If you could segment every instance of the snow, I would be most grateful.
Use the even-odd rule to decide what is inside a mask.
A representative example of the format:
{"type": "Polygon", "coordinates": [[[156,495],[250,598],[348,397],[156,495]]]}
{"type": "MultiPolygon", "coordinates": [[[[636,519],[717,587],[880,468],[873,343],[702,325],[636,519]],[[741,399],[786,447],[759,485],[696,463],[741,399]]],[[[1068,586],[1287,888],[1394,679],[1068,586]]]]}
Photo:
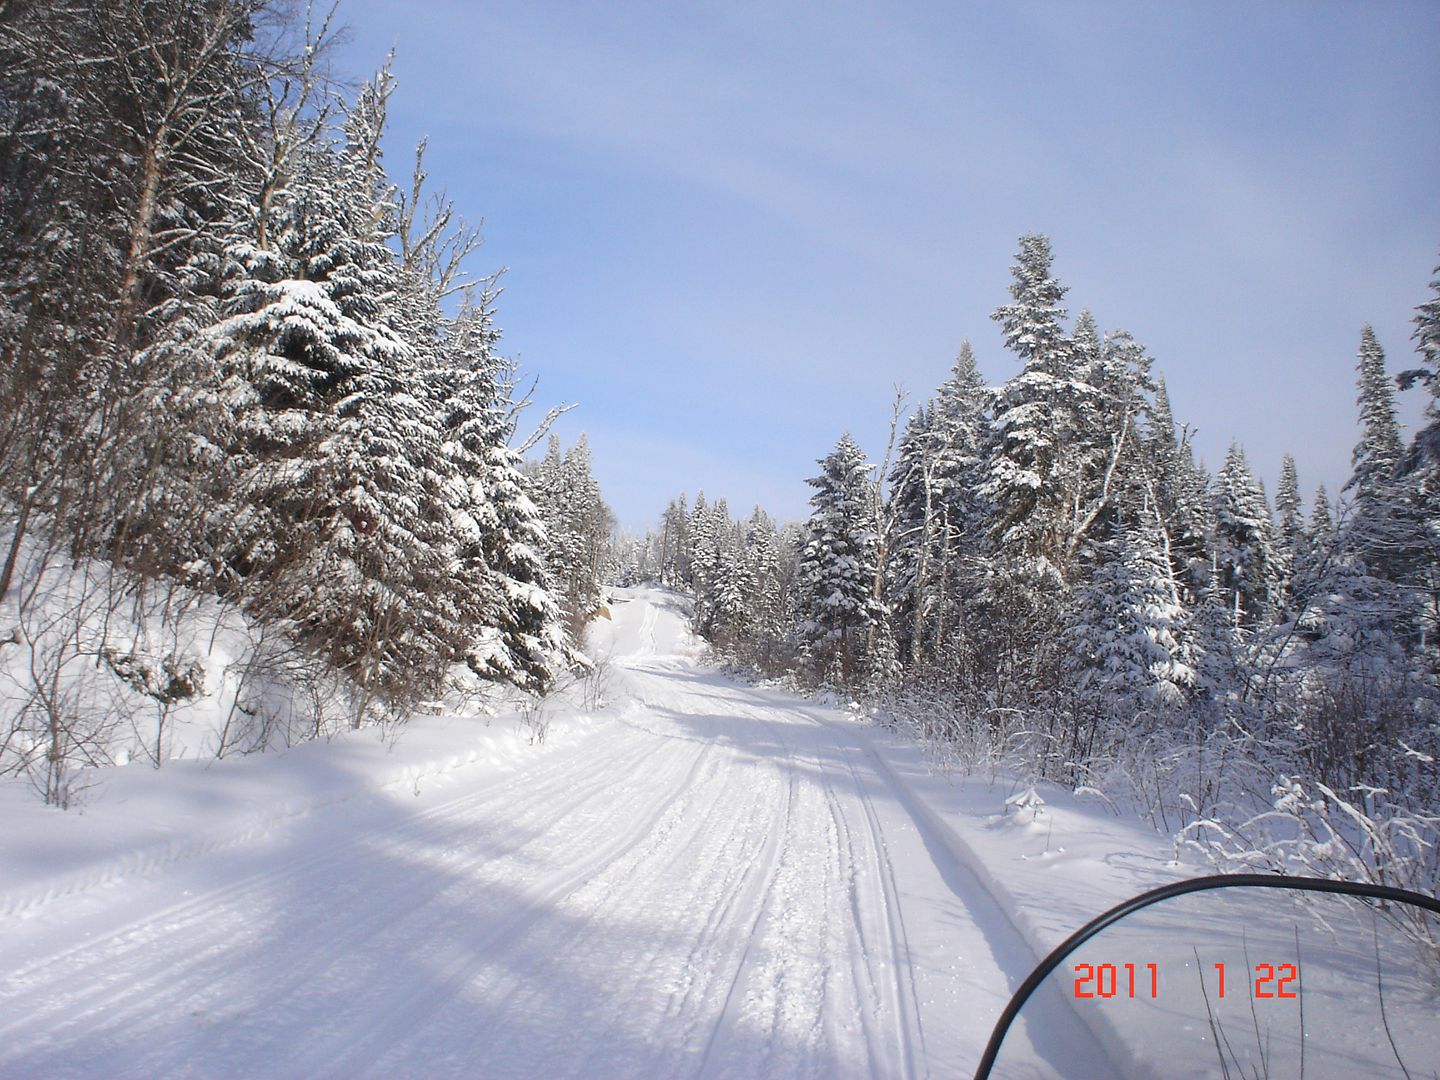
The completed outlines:
{"type": "MultiPolygon", "coordinates": [[[[250,758],[97,770],[77,812],[45,809],[18,783],[0,787],[0,1076],[900,1077],[970,1075],[1005,1000],[1041,955],[1093,915],[1127,896],[1198,869],[1174,864],[1169,840],[1084,796],[995,774],[952,780],[932,772],[918,749],[850,712],[730,679],[699,665],[682,598],[655,589],[620,592],[590,641],[607,707],[586,710],[577,689],[543,703],[543,730],[521,714],[422,716],[399,734],[365,731],[250,758]]],[[[1102,1013],[1052,991],[1006,1043],[1007,1076],[1164,1075],[1136,1044],[1159,1021],[1131,1001],[1102,1013]]],[[[1148,962],[1175,933],[1163,927],[1094,962],[1148,962]]],[[[1280,930],[1255,924],[1250,949],[1271,949],[1280,930]]],[[[1337,987],[1322,988],[1307,1010],[1345,1002],[1337,987]]],[[[1183,918],[1221,920],[1225,909],[1200,907],[1183,918]]],[[[1394,1011],[1412,990],[1397,983],[1394,1011]]]]}

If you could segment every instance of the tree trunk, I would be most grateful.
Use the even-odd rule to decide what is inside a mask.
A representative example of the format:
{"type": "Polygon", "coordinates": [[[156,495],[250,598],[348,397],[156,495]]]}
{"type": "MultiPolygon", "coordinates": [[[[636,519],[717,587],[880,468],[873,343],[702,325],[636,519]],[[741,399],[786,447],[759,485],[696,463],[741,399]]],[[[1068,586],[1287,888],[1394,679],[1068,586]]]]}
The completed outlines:
{"type": "Polygon", "coordinates": [[[18,561],[19,552],[23,542],[32,508],[32,499],[27,495],[21,505],[19,518],[15,527],[14,534],[3,568],[0,572],[0,600],[9,594],[18,561]]]}

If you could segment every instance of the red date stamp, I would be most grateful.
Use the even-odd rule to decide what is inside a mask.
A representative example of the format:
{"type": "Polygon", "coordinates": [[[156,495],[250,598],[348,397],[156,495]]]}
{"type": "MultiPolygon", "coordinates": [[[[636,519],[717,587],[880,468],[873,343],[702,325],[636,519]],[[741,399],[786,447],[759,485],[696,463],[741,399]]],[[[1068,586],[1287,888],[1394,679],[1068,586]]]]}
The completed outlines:
{"type": "MultiPolygon", "coordinates": [[[[1074,967],[1073,996],[1077,999],[1149,998],[1158,999],[1160,995],[1159,965],[1152,963],[1137,965],[1132,963],[1104,964],[1076,963],[1074,967]]],[[[1253,997],[1259,999],[1296,999],[1299,995],[1299,964],[1287,963],[1278,964],[1258,963],[1251,969],[1243,969],[1242,986],[1253,997]]],[[[1234,990],[1233,979],[1227,984],[1227,964],[1216,963],[1211,966],[1215,972],[1219,998],[1225,998],[1228,990],[1234,990]]]]}

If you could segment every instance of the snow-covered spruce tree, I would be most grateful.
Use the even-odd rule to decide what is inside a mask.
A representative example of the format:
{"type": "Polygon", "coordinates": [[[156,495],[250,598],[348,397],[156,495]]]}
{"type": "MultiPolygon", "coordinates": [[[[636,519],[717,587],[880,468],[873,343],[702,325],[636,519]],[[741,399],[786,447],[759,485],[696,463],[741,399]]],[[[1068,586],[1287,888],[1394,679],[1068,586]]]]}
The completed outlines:
{"type": "Polygon", "coordinates": [[[455,319],[447,321],[430,381],[442,415],[443,453],[451,468],[444,505],[456,548],[457,571],[449,588],[464,598],[466,608],[457,627],[456,655],[480,676],[542,693],[570,654],[550,576],[541,556],[546,540],[539,510],[531,498],[518,453],[510,446],[514,425],[505,361],[495,352],[499,336],[493,322],[494,291],[488,288],[474,301],[467,301],[455,319]]]}
{"type": "Polygon", "coordinates": [[[964,653],[966,608],[977,588],[973,567],[983,537],[985,508],[978,490],[986,469],[984,454],[990,394],[979,375],[969,341],[963,342],[950,378],[929,403],[917,410],[908,423],[890,479],[891,512],[895,523],[886,579],[898,654],[912,666],[935,658],[940,648],[953,645],[956,653],[964,653]]]}
{"type": "MultiPolygon", "coordinates": [[[[702,491],[686,531],[690,544],[691,590],[694,602],[692,622],[695,631],[713,644],[718,654],[771,672],[782,658],[794,573],[787,544],[778,533],[772,519],[758,506],[744,524],[730,519],[726,498],[707,503],[702,491]]],[[[678,505],[671,502],[667,518],[678,505]]]]}
{"type": "Polygon", "coordinates": [[[247,603],[262,614],[282,617],[357,682],[365,699],[377,693],[397,704],[435,691],[454,652],[452,611],[444,588],[454,564],[436,502],[446,483],[440,432],[423,374],[424,353],[399,333],[396,297],[402,278],[388,242],[395,226],[393,190],[385,177],[378,150],[391,81],[384,72],[357,97],[339,147],[320,142],[304,147],[286,191],[276,199],[267,248],[252,237],[233,246],[226,316],[209,334],[225,378],[224,391],[235,417],[234,454],[241,470],[236,511],[242,529],[235,557],[247,603]]]}
{"type": "Polygon", "coordinates": [[[990,467],[983,491],[993,509],[991,537],[996,549],[1035,589],[1058,588],[1064,584],[1062,564],[1072,486],[1062,452],[1078,434],[1076,398],[1089,392],[1074,380],[1075,346],[1064,331],[1065,309],[1060,305],[1067,289],[1051,276],[1051,253],[1048,238],[1029,233],[1021,238],[1010,289],[1014,303],[998,308],[991,316],[1002,325],[1007,346],[1023,364],[1023,370],[1004,385],[996,399],[993,424],[996,440],[990,454],[990,467]]]}
{"type": "Polygon", "coordinates": [[[1361,435],[1352,455],[1352,474],[1344,488],[1353,495],[1339,544],[1345,560],[1356,563],[1356,569],[1376,580],[1360,590],[1380,603],[1379,593],[1391,594],[1381,606],[1390,610],[1382,617],[1400,640],[1415,646],[1421,634],[1416,586],[1423,579],[1430,554],[1420,501],[1414,497],[1415,488],[1402,474],[1404,450],[1396,417],[1393,384],[1385,372],[1385,356],[1370,326],[1362,331],[1357,380],[1361,435]]]}
{"type": "Polygon", "coordinates": [[[748,624],[751,659],[763,670],[769,670],[779,660],[791,602],[790,590],[794,579],[793,553],[780,535],[772,518],[757,505],[745,527],[745,552],[748,576],[753,585],[749,600],[748,624]]]}
{"type": "MultiPolygon", "coordinates": [[[[759,585],[754,566],[747,549],[744,527],[726,513],[719,515],[720,541],[717,545],[719,564],[712,590],[711,615],[711,639],[731,644],[748,643],[753,639],[755,598],[759,585]]],[[[724,507],[727,503],[722,498],[716,506],[724,507]]]]}
{"type": "MultiPolygon", "coordinates": [[[[1103,714],[1117,719],[1132,716],[1149,706],[1176,707],[1184,703],[1197,678],[1180,633],[1185,613],[1178,597],[1170,567],[1163,552],[1158,519],[1151,513],[1100,544],[1091,577],[1077,589],[1066,619],[1064,665],[1076,693],[1103,714]]],[[[1083,754],[1090,747],[1075,747],[1083,754]]]]}
{"type": "Polygon", "coordinates": [[[1362,783],[1400,789],[1414,785],[1415,748],[1434,738],[1434,728],[1424,720],[1437,709],[1433,683],[1426,671],[1424,610],[1427,541],[1419,485],[1403,471],[1403,451],[1382,351],[1368,327],[1362,335],[1358,372],[1361,437],[1353,455],[1354,471],[1346,487],[1354,495],[1337,532],[1309,573],[1314,581],[1299,626],[1305,647],[1303,725],[1297,725],[1295,752],[1303,758],[1311,775],[1335,785],[1362,783]]]}
{"type": "Polygon", "coordinates": [[[1431,395],[1425,409],[1426,425],[1416,433],[1412,453],[1411,470],[1440,469],[1440,265],[1430,285],[1433,295],[1416,308],[1412,338],[1421,357],[1420,367],[1400,373],[1399,386],[1407,389],[1419,382],[1431,395]]]}
{"type": "Polygon", "coordinates": [[[1275,499],[1276,524],[1274,549],[1280,577],[1279,593],[1281,610],[1289,613],[1294,593],[1293,587],[1297,566],[1309,556],[1309,540],[1304,524],[1297,469],[1293,457],[1288,453],[1283,455],[1275,499]]]}
{"type": "Polygon", "coordinates": [[[1414,677],[1414,670],[1406,651],[1406,629],[1413,611],[1407,594],[1394,583],[1370,571],[1362,551],[1350,543],[1349,522],[1322,559],[1308,567],[1304,603],[1295,617],[1299,649],[1286,675],[1291,694],[1285,704],[1299,716],[1285,733],[1292,752],[1304,760],[1307,774],[1337,786],[1358,783],[1388,785],[1395,779],[1394,765],[1404,757],[1403,743],[1422,744],[1426,725],[1417,719],[1427,706],[1433,711],[1433,693],[1414,677]]]}
{"type": "Polygon", "coordinates": [[[715,595],[721,570],[721,546],[729,524],[727,511],[722,521],[717,513],[719,502],[713,505],[707,501],[702,490],[698,495],[690,526],[691,549],[690,574],[690,585],[694,600],[693,620],[697,630],[704,636],[710,635],[713,622],[715,595]]]}
{"type": "Polygon", "coordinates": [[[477,283],[469,277],[466,262],[481,244],[479,232],[465,223],[449,200],[426,193],[425,142],[418,144],[409,189],[397,200],[400,278],[394,322],[421,353],[424,385],[441,432],[440,459],[433,474],[443,485],[430,493],[426,532],[436,547],[446,550],[451,580],[437,584],[435,604],[448,612],[452,654],[479,676],[543,693],[558,666],[570,657],[548,573],[542,559],[544,530],[521,469],[520,453],[512,447],[519,408],[515,401],[515,366],[499,353],[501,333],[495,323],[495,306],[500,294],[498,273],[477,283]],[[458,312],[451,318],[444,310],[458,301],[458,312]]]}
{"type": "Polygon", "coordinates": [[[1051,249],[1045,236],[1022,236],[1010,290],[1014,302],[997,309],[991,316],[1001,323],[1007,345],[1024,367],[997,391],[993,407],[992,436],[987,454],[988,472],[980,491],[991,511],[988,522],[985,585],[980,601],[988,630],[980,665],[1006,687],[1031,686],[1052,663],[1059,618],[1068,587],[1064,564],[1073,485],[1063,460],[1063,448],[1076,440],[1074,348],[1063,327],[1065,287],[1051,276],[1051,249]]]}
{"type": "Polygon", "coordinates": [[[848,686],[864,674],[867,643],[886,611],[873,595],[878,545],[870,465],[850,434],[843,435],[832,452],[819,461],[821,474],[806,481],[816,490],[810,501],[813,510],[806,524],[796,586],[796,642],[804,664],[816,678],[835,677],[848,686]]]}
{"type": "Polygon", "coordinates": [[[1231,613],[1232,622],[1237,628],[1252,629],[1263,626],[1274,610],[1279,582],[1278,568],[1274,556],[1274,525],[1263,490],[1251,472],[1242,449],[1233,442],[1211,488],[1216,524],[1216,577],[1214,587],[1231,613]]]}
{"type": "Polygon", "coordinates": [[[1326,488],[1322,483],[1317,488],[1312,500],[1311,511],[1307,529],[1314,548],[1334,541],[1335,523],[1326,488]]]}
{"type": "Polygon", "coordinates": [[[1052,277],[1049,240],[1033,234],[1021,238],[1010,289],[1013,301],[992,313],[1024,369],[1000,388],[995,401],[988,474],[981,489],[992,511],[988,533],[990,573],[983,599],[991,631],[983,664],[1005,680],[1034,686],[1053,677],[1059,617],[1087,538],[1100,538],[1120,512],[1139,442],[1134,429],[1148,364],[1141,347],[1121,331],[1102,343],[1092,317],[1082,317],[1073,336],[1064,333],[1063,286],[1052,277]]]}
{"type": "Polygon", "coordinates": [[[675,586],[682,584],[689,577],[692,548],[690,532],[690,517],[686,496],[683,492],[668,504],[661,520],[659,558],[659,579],[661,584],[675,586]]]}
{"type": "Polygon", "coordinates": [[[1209,587],[1213,562],[1211,548],[1214,531],[1214,511],[1210,498],[1210,478],[1195,460],[1187,438],[1178,437],[1168,396],[1163,379],[1158,382],[1145,439],[1145,460],[1150,500],[1157,512],[1165,548],[1182,601],[1187,608],[1195,607],[1209,587]]]}
{"type": "Polygon", "coordinates": [[[1323,484],[1318,486],[1313,496],[1308,522],[1303,529],[1303,552],[1294,560],[1290,588],[1290,612],[1298,627],[1304,632],[1306,607],[1322,594],[1323,580],[1330,572],[1330,563],[1341,555],[1340,546],[1326,488],[1323,484]]]}
{"type": "MultiPolygon", "coordinates": [[[[1069,529],[1068,550],[1073,559],[1088,544],[1098,544],[1116,533],[1126,522],[1138,521],[1145,514],[1153,517],[1155,501],[1146,479],[1155,470],[1142,422],[1151,407],[1151,398],[1158,388],[1150,373],[1152,362],[1145,348],[1127,330],[1119,329],[1106,333],[1097,351],[1093,346],[1079,353],[1087,359],[1080,373],[1096,393],[1086,398],[1080,429],[1083,448],[1080,455],[1087,463],[1079,481],[1069,529]]],[[[1085,312],[1077,329],[1093,334],[1089,312],[1085,312]]]]}
{"type": "Polygon", "coordinates": [[[932,559],[937,518],[936,489],[932,476],[938,467],[932,446],[931,402],[919,406],[908,420],[899,441],[897,457],[890,478],[890,511],[894,525],[891,543],[887,549],[886,600],[897,626],[897,643],[910,665],[918,664],[925,651],[927,608],[936,595],[930,584],[932,559]]]}
{"type": "Polygon", "coordinates": [[[1410,517],[1419,527],[1420,543],[1408,575],[1407,587],[1413,592],[1419,617],[1419,640],[1415,643],[1431,673],[1440,678],[1440,266],[1431,284],[1432,296],[1417,308],[1413,338],[1421,358],[1420,367],[1403,372],[1398,379],[1404,389],[1420,383],[1429,394],[1424,413],[1425,424],[1416,433],[1405,457],[1403,487],[1410,517]]]}
{"type": "Polygon", "coordinates": [[[1394,387],[1386,372],[1384,353],[1371,327],[1367,324],[1362,331],[1358,362],[1358,399],[1362,436],[1352,454],[1352,475],[1345,489],[1354,489],[1357,503],[1372,499],[1393,480],[1401,460],[1403,449],[1395,410],[1394,387]]]}
{"type": "Polygon", "coordinates": [[[600,606],[601,585],[614,519],[603,499],[591,469],[588,441],[583,433],[572,448],[562,453],[559,436],[550,435],[545,456],[533,469],[533,492],[546,533],[546,562],[554,582],[564,622],[572,637],[579,634],[600,606]]]}

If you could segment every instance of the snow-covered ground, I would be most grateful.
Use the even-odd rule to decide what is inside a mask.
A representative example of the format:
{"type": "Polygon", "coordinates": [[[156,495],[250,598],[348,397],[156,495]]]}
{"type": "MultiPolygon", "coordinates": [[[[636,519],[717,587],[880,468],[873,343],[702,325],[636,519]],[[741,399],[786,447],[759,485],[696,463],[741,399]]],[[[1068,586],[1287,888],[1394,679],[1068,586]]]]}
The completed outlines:
{"type": "MultiPolygon", "coordinates": [[[[1083,921],[1126,896],[1201,868],[1173,865],[1168,840],[1071,794],[1042,789],[1043,807],[1001,776],[954,783],[930,774],[917,750],[846,714],[770,689],[737,684],[699,665],[676,598],[652,589],[620,594],[590,643],[609,668],[604,709],[552,703],[544,742],[516,718],[431,717],[416,721],[397,741],[366,733],[248,758],[105,770],[78,813],[45,809],[16,784],[0,792],[0,1076],[933,1077],[970,1074],[1004,1001],[1040,956],[1083,921]]],[[[1093,1009],[1071,997],[1067,978],[1007,1042],[1005,1075],[1099,1077],[1144,1069],[1144,1053],[1117,1036],[1147,1003],[1093,1009]]],[[[1093,963],[1154,963],[1167,930],[1159,926],[1093,963]]],[[[1190,1002],[1139,1025],[1206,1023],[1190,1002]]],[[[1225,921],[1224,908],[1185,917],[1225,921]]],[[[1273,947],[1257,925],[1254,948],[1273,947]]]]}

